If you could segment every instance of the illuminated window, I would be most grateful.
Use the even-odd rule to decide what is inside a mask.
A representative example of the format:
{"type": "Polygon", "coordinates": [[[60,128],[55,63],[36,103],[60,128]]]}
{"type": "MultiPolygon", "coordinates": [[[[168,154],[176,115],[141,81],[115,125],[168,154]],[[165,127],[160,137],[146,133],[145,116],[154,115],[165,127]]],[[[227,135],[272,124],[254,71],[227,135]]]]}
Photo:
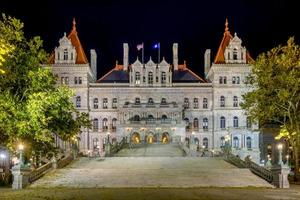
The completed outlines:
{"type": "Polygon", "coordinates": [[[107,118],[104,118],[102,122],[102,127],[103,131],[109,130],[108,129],[108,122],[107,118]]]}
{"type": "Polygon", "coordinates": [[[189,99],[188,98],[184,98],[184,108],[189,108],[189,99]]]}
{"type": "Polygon", "coordinates": [[[108,107],[108,100],[109,99],[105,98],[103,100],[103,109],[107,109],[108,107]]]}
{"type": "Polygon", "coordinates": [[[203,130],[208,130],[208,119],[207,118],[203,118],[203,130]]]}
{"type": "Polygon", "coordinates": [[[135,75],[135,84],[138,85],[141,83],[140,77],[141,79],[140,72],[136,72],[135,75]]]}

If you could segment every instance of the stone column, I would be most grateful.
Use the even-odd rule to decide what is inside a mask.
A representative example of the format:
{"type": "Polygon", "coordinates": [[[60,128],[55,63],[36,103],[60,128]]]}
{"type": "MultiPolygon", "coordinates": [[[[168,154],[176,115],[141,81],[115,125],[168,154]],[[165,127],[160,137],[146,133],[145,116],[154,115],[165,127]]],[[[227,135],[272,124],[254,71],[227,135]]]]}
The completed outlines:
{"type": "Polygon", "coordinates": [[[31,172],[31,169],[29,168],[22,167],[20,164],[13,166],[11,172],[12,170],[13,180],[12,189],[16,189],[16,190],[25,188],[28,184],[29,186],[29,176],[31,172]]]}

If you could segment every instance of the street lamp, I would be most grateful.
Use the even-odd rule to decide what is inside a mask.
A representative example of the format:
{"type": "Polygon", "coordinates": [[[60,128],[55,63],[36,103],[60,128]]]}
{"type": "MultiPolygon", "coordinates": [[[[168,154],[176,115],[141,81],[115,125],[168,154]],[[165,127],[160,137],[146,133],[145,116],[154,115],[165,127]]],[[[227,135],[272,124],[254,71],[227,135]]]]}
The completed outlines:
{"type": "Polygon", "coordinates": [[[23,144],[19,144],[18,147],[18,149],[20,153],[20,160],[19,165],[22,166],[24,165],[23,155],[24,145],[23,144]]]}
{"type": "Polygon", "coordinates": [[[286,165],[289,166],[289,155],[286,155],[286,165]]]}
{"type": "Polygon", "coordinates": [[[277,146],[279,153],[278,163],[280,166],[283,165],[282,158],[282,152],[283,146],[280,142],[277,146]]]}

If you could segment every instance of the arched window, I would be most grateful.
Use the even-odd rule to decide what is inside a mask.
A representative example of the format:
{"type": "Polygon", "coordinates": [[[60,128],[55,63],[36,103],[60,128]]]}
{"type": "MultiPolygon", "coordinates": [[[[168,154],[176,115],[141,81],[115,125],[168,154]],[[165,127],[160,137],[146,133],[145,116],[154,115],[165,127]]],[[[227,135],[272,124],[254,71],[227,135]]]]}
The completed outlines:
{"type": "Polygon", "coordinates": [[[238,98],[239,97],[235,96],[233,98],[233,107],[238,107],[238,98]]]}
{"type": "Polygon", "coordinates": [[[140,121],[140,116],[139,115],[135,115],[133,119],[135,121],[140,121]]]}
{"type": "Polygon", "coordinates": [[[207,109],[208,107],[208,102],[207,98],[203,98],[203,109],[207,109]]]}
{"type": "Polygon", "coordinates": [[[140,72],[135,72],[135,83],[136,85],[140,85],[141,81],[141,79],[140,72]]]}
{"type": "Polygon", "coordinates": [[[162,72],[161,75],[161,84],[166,84],[166,72],[162,72]]]}
{"type": "Polygon", "coordinates": [[[109,130],[108,129],[108,122],[107,118],[104,118],[102,122],[102,127],[103,131],[109,130]]]}
{"type": "Polygon", "coordinates": [[[236,48],[234,48],[233,53],[233,60],[237,60],[237,59],[238,55],[237,57],[238,53],[236,48]]]}
{"type": "Polygon", "coordinates": [[[198,118],[194,118],[193,125],[196,130],[199,129],[199,122],[198,118]]]}
{"type": "Polygon", "coordinates": [[[117,108],[117,98],[113,98],[112,103],[112,108],[115,109],[117,108]]]}
{"type": "Polygon", "coordinates": [[[203,130],[208,130],[208,119],[207,118],[203,118],[203,130]]]}
{"type": "Polygon", "coordinates": [[[208,140],[209,139],[205,138],[203,140],[203,146],[206,150],[208,147],[208,140]]]}
{"type": "Polygon", "coordinates": [[[161,100],[161,104],[166,104],[167,102],[166,103],[166,98],[162,98],[161,100]]]}
{"type": "Polygon", "coordinates": [[[108,100],[109,99],[105,98],[103,100],[103,109],[107,109],[108,107],[108,100]]]}
{"type": "Polygon", "coordinates": [[[68,53],[67,49],[64,49],[64,60],[68,60],[68,53]]]}
{"type": "Polygon", "coordinates": [[[135,104],[140,104],[140,98],[135,98],[135,104]]]}
{"type": "Polygon", "coordinates": [[[148,75],[148,84],[152,85],[153,83],[153,72],[149,72],[148,75]]]}
{"type": "Polygon", "coordinates": [[[162,120],[164,123],[167,119],[167,115],[162,115],[162,120]]]}
{"type": "Polygon", "coordinates": [[[76,98],[76,107],[79,108],[81,107],[81,98],[82,97],[78,96],[76,98]]]}
{"type": "Polygon", "coordinates": [[[194,98],[194,109],[198,109],[198,98],[194,98]]]}
{"type": "Polygon", "coordinates": [[[234,137],[233,140],[233,147],[235,148],[239,148],[239,138],[238,137],[234,137]]]}
{"type": "Polygon", "coordinates": [[[189,119],[188,118],[184,118],[186,129],[186,131],[189,131],[189,119]]]}
{"type": "Polygon", "coordinates": [[[148,100],[148,104],[150,104],[150,105],[154,104],[153,98],[149,98],[148,100]]]}
{"type": "Polygon", "coordinates": [[[222,96],[220,98],[220,107],[225,107],[225,98],[226,97],[222,96]]]}
{"type": "Polygon", "coordinates": [[[189,99],[188,98],[184,98],[184,108],[189,108],[189,99]]]}
{"type": "Polygon", "coordinates": [[[94,150],[99,149],[100,146],[99,143],[100,145],[99,140],[98,138],[94,138],[93,141],[93,148],[94,150]]]}
{"type": "Polygon", "coordinates": [[[223,115],[220,119],[220,127],[221,129],[225,129],[226,124],[225,119],[225,118],[223,115]]]}
{"type": "Polygon", "coordinates": [[[246,143],[247,149],[251,149],[252,148],[252,144],[251,143],[252,141],[251,137],[247,137],[246,139],[246,143]]]}
{"type": "Polygon", "coordinates": [[[238,123],[238,117],[236,115],[233,119],[233,127],[235,127],[235,128],[239,126],[238,123]]]}
{"type": "Polygon", "coordinates": [[[112,130],[115,131],[116,131],[116,126],[117,120],[118,119],[114,118],[112,120],[112,130]]]}
{"type": "Polygon", "coordinates": [[[93,105],[94,109],[98,109],[98,98],[94,98],[93,103],[93,105]]]}
{"type": "Polygon", "coordinates": [[[251,128],[252,126],[251,120],[250,117],[247,117],[246,120],[246,126],[247,128],[251,128]]]}
{"type": "Polygon", "coordinates": [[[98,131],[99,127],[99,122],[97,118],[94,118],[93,121],[93,131],[98,131]]]}
{"type": "Polygon", "coordinates": [[[222,136],[220,139],[220,147],[223,148],[225,147],[225,137],[222,136]]]}

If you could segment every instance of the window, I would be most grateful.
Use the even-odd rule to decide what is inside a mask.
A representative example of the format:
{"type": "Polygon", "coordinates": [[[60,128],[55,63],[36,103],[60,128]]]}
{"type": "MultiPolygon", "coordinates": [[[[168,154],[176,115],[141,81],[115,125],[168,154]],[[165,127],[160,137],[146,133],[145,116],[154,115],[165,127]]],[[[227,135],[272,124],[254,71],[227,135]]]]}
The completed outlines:
{"type": "Polygon", "coordinates": [[[78,77],[78,84],[82,84],[82,77],[78,77]]]}
{"type": "Polygon", "coordinates": [[[240,84],[240,77],[236,77],[236,83],[239,84],[240,84]]]}
{"type": "Polygon", "coordinates": [[[227,84],[227,77],[224,76],[223,79],[223,83],[226,84],[227,84]]]}
{"type": "Polygon", "coordinates": [[[109,130],[108,129],[108,122],[107,118],[104,118],[102,122],[102,127],[103,131],[109,130]]]}
{"type": "Polygon", "coordinates": [[[67,49],[64,49],[64,60],[68,60],[68,53],[67,49]]]}
{"type": "Polygon", "coordinates": [[[233,119],[233,127],[237,128],[238,126],[238,117],[235,116],[233,119]]]}
{"type": "Polygon", "coordinates": [[[153,83],[153,74],[154,73],[150,72],[148,74],[148,84],[152,85],[153,83]]]}
{"type": "Polygon", "coordinates": [[[220,147],[223,148],[225,147],[225,137],[222,136],[220,139],[220,147]]]}
{"type": "Polygon", "coordinates": [[[103,109],[107,109],[108,107],[108,100],[109,99],[105,98],[103,100],[103,109]]]}
{"type": "Polygon", "coordinates": [[[206,150],[208,147],[208,139],[205,137],[203,140],[203,146],[206,150]]]}
{"type": "Polygon", "coordinates": [[[116,126],[117,120],[118,119],[114,118],[112,120],[112,130],[115,131],[116,131],[116,126]]]}
{"type": "Polygon", "coordinates": [[[234,75],[232,78],[232,84],[236,84],[236,77],[234,75]]]}
{"type": "Polygon", "coordinates": [[[113,98],[112,103],[112,108],[115,109],[117,108],[117,98],[113,98]]]}
{"type": "Polygon", "coordinates": [[[225,98],[226,97],[222,96],[220,98],[220,107],[225,107],[225,98]]]}
{"type": "Polygon", "coordinates": [[[93,131],[98,131],[99,127],[99,123],[97,122],[99,122],[97,118],[96,117],[93,121],[93,131]]]}
{"type": "Polygon", "coordinates": [[[74,84],[78,84],[78,77],[74,77],[74,84]]]}
{"type": "Polygon", "coordinates": [[[71,53],[71,60],[73,60],[73,53],[71,53]]]}
{"type": "Polygon", "coordinates": [[[194,129],[198,130],[199,128],[199,122],[198,118],[194,118],[193,124],[194,128],[194,129]]]}
{"type": "Polygon", "coordinates": [[[58,52],[58,60],[60,60],[60,52],[58,52]]]}
{"type": "Polygon", "coordinates": [[[236,47],[233,51],[233,60],[237,60],[237,55],[238,53],[236,47]]]}
{"type": "Polygon", "coordinates": [[[166,103],[166,98],[162,98],[161,100],[161,104],[166,104],[167,102],[166,103]]]}
{"type": "Polygon", "coordinates": [[[219,84],[223,84],[223,77],[221,75],[219,78],[219,84]]]}
{"type": "Polygon", "coordinates": [[[135,75],[135,84],[138,85],[141,83],[140,78],[140,72],[136,72],[135,75]]]}
{"type": "Polygon", "coordinates": [[[139,115],[135,115],[133,118],[133,121],[140,121],[140,116],[139,115]]]}
{"type": "Polygon", "coordinates": [[[143,83],[147,82],[146,81],[146,79],[144,75],[143,77],[143,83]]]}
{"type": "Polygon", "coordinates": [[[203,130],[208,130],[208,119],[207,118],[203,118],[203,130]]]}
{"type": "Polygon", "coordinates": [[[166,72],[162,72],[161,75],[161,84],[166,84],[166,72]]]}
{"type": "Polygon", "coordinates": [[[61,84],[65,84],[68,85],[69,83],[69,77],[61,77],[61,84]]]}
{"type": "Polygon", "coordinates": [[[233,140],[233,147],[235,148],[239,148],[239,138],[238,137],[234,137],[233,140]]]}
{"type": "Polygon", "coordinates": [[[233,107],[238,107],[238,98],[239,97],[235,96],[233,98],[233,107]]]}
{"type": "Polygon", "coordinates": [[[135,98],[135,104],[140,104],[140,98],[135,98]]]}
{"type": "Polygon", "coordinates": [[[198,109],[198,98],[194,98],[194,109],[198,109]]]}
{"type": "Polygon", "coordinates": [[[220,119],[220,127],[221,129],[225,129],[226,124],[225,119],[225,118],[223,115],[220,119]]]}
{"type": "Polygon", "coordinates": [[[184,108],[189,108],[189,99],[188,98],[184,98],[184,108]]]}
{"type": "Polygon", "coordinates": [[[158,76],[156,76],[156,83],[158,83],[158,76]]]}
{"type": "Polygon", "coordinates": [[[246,126],[247,128],[251,128],[252,126],[251,120],[250,117],[247,117],[246,120],[246,126]]]}
{"type": "Polygon", "coordinates": [[[167,120],[167,116],[166,115],[162,115],[162,121],[166,121],[167,120]]]}
{"type": "Polygon", "coordinates": [[[203,109],[207,109],[208,107],[208,102],[207,98],[204,98],[203,101],[203,109]]]}
{"type": "Polygon", "coordinates": [[[93,149],[95,150],[99,149],[100,145],[98,144],[100,144],[98,138],[94,138],[93,141],[93,149]]]}
{"type": "Polygon", "coordinates": [[[246,143],[247,149],[251,149],[252,148],[251,145],[252,140],[251,142],[251,137],[247,137],[246,139],[246,143]]]}
{"type": "Polygon", "coordinates": [[[152,105],[153,103],[154,105],[154,102],[152,98],[149,98],[148,100],[148,104],[152,105]]]}
{"type": "Polygon", "coordinates": [[[186,126],[186,131],[189,131],[189,119],[187,118],[184,119],[186,126]]]}
{"type": "Polygon", "coordinates": [[[79,108],[81,107],[81,98],[82,97],[78,96],[76,98],[76,107],[79,108]]]}
{"type": "Polygon", "coordinates": [[[98,109],[98,98],[94,98],[93,103],[93,105],[94,109],[98,109]]]}
{"type": "Polygon", "coordinates": [[[238,76],[233,76],[232,79],[232,84],[240,84],[240,77],[238,76]]]}

